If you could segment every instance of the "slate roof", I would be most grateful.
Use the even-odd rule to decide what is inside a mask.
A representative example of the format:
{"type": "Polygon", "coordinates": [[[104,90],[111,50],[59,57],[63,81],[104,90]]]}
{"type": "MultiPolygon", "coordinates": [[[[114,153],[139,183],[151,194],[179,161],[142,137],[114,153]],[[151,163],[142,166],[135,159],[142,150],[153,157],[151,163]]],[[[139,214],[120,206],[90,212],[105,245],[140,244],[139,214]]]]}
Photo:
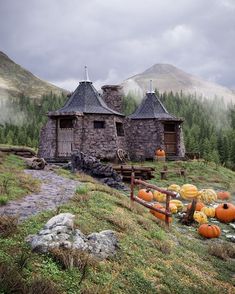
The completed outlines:
{"type": "Polygon", "coordinates": [[[170,120],[181,120],[170,114],[168,112],[164,106],[154,92],[147,92],[146,95],[141,103],[137,109],[134,113],[128,116],[129,118],[134,119],[154,119],[165,120],[163,119],[170,120]]]}
{"type": "Polygon", "coordinates": [[[98,92],[94,87],[90,81],[82,81],[74,92],[62,108],[56,111],[56,113],[60,114],[73,113],[106,114],[113,114],[117,115],[124,116],[124,115],[109,108],[102,98],[100,94],[98,92]]]}

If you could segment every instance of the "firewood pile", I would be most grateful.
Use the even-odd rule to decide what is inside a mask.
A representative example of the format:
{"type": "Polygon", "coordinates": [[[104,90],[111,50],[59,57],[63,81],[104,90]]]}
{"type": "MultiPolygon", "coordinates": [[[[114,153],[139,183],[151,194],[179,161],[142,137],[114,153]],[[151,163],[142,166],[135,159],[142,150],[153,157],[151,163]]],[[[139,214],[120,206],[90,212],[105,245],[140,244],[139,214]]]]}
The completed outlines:
{"type": "Polygon", "coordinates": [[[82,152],[75,150],[72,154],[71,159],[72,169],[74,172],[79,171],[81,171],[87,174],[92,176],[97,179],[101,182],[113,188],[120,189],[124,189],[125,187],[122,181],[122,177],[115,171],[111,165],[101,163],[100,160],[95,157],[87,155],[82,152]]]}

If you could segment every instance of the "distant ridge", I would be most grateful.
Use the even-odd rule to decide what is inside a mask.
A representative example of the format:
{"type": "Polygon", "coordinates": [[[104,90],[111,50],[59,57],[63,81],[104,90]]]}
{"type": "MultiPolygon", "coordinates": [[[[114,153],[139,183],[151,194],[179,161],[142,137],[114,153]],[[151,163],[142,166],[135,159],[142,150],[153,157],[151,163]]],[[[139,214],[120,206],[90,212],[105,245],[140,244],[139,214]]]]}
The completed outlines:
{"type": "Polygon", "coordinates": [[[143,97],[144,93],[148,90],[149,80],[152,79],[153,83],[153,87],[158,89],[161,92],[176,92],[180,93],[181,91],[186,94],[195,94],[212,99],[216,96],[220,98],[223,97],[225,104],[235,103],[235,91],[215,83],[213,83],[187,73],[180,69],[172,65],[168,64],[156,64],[141,73],[131,77],[125,80],[122,84],[125,94],[131,93],[139,97],[143,97]]]}
{"type": "Polygon", "coordinates": [[[0,99],[7,99],[7,97],[16,97],[23,93],[25,95],[31,98],[40,98],[43,94],[47,94],[51,92],[55,94],[60,94],[67,91],[64,90],[47,82],[42,80],[35,76],[30,72],[19,65],[9,58],[5,53],[0,51],[0,99]]]}

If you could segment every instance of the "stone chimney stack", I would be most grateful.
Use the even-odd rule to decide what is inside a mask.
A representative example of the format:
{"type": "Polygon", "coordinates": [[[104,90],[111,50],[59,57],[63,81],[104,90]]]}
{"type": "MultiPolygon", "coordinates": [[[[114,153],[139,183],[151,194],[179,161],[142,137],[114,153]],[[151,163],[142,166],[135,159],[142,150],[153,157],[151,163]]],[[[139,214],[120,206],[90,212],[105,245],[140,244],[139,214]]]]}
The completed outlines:
{"type": "Polygon", "coordinates": [[[121,112],[122,114],[122,103],[123,95],[122,86],[118,85],[105,85],[100,88],[104,91],[103,92],[102,97],[108,107],[118,112],[121,112]]]}

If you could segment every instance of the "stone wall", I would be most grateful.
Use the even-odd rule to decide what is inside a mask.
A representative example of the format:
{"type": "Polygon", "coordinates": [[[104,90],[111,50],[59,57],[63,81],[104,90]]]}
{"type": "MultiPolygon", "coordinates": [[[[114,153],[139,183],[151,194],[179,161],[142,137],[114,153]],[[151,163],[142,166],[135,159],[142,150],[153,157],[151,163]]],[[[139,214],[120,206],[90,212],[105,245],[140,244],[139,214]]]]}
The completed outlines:
{"type": "Polygon", "coordinates": [[[103,99],[110,108],[118,112],[122,113],[122,102],[123,96],[122,87],[119,85],[104,85],[106,86],[102,86],[103,93],[102,96],[103,99]]]}
{"type": "Polygon", "coordinates": [[[47,123],[46,124],[41,130],[40,134],[39,147],[38,156],[44,158],[54,158],[56,155],[56,119],[49,118],[47,123]]]}
{"type": "Polygon", "coordinates": [[[82,144],[80,150],[85,153],[96,157],[101,159],[114,160],[116,157],[116,152],[118,148],[125,148],[126,144],[126,140],[125,137],[118,137],[116,130],[116,122],[123,122],[124,118],[111,115],[104,115],[86,114],[83,119],[83,131],[81,139],[82,144]],[[105,128],[99,129],[94,129],[94,120],[99,121],[105,121],[105,128]]]}
{"type": "Polygon", "coordinates": [[[159,146],[163,147],[164,139],[164,132],[163,125],[159,121],[152,119],[139,120],[135,120],[127,119],[126,128],[126,133],[128,133],[127,140],[129,151],[130,158],[133,160],[143,160],[147,159],[154,158],[155,152],[159,146]]]}

